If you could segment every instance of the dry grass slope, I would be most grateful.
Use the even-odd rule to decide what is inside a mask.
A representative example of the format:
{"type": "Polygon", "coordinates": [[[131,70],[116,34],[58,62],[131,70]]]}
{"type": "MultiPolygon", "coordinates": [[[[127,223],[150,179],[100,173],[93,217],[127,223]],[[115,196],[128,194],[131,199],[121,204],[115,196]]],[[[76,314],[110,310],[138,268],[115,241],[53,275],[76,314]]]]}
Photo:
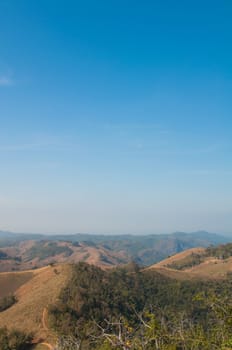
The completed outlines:
{"type": "Polygon", "coordinates": [[[224,260],[217,259],[212,257],[213,258],[208,258],[202,263],[198,265],[191,268],[185,270],[186,273],[191,274],[193,277],[197,278],[210,279],[222,279],[227,278],[228,273],[232,273],[232,257],[224,260]]]}
{"type": "Polygon", "coordinates": [[[154,265],[153,264],[150,268],[154,267],[153,266],[157,267],[157,266],[161,267],[161,266],[163,267],[176,262],[185,259],[192,254],[202,254],[205,252],[205,248],[199,247],[195,248],[192,248],[181,252],[167,258],[154,265]]]}
{"type": "Polygon", "coordinates": [[[33,278],[33,272],[29,271],[24,271],[22,272],[10,272],[0,273],[0,298],[1,298],[10,294],[14,294],[18,288],[27,282],[32,278],[33,278]]]}
{"type": "MultiPolygon", "coordinates": [[[[48,305],[54,303],[57,299],[62,287],[63,288],[71,273],[71,269],[69,265],[61,265],[53,267],[49,266],[40,269],[27,272],[19,272],[16,274],[30,274],[30,278],[25,283],[20,285],[18,289],[12,288],[13,289],[18,300],[18,302],[11,307],[0,314],[0,327],[6,326],[9,328],[16,328],[23,331],[34,333],[37,339],[47,340],[49,336],[47,329],[45,329],[43,319],[43,314],[48,305]]],[[[6,274],[0,274],[0,282],[2,277],[6,274]]],[[[11,278],[10,274],[5,275],[11,278]]],[[[7,284],[7,279],[5,281],[7,284]]]]}
{"type": "Polygon", "coordinates": [[[148,269],[154,269],[159,272],[168,277],[182,280],[187,279],[224,279],[228,277],[228,273],[232,273],[232,257],[223,260],[212,257],[204,256],[205,248],[193,248],[180,253],[174,255],[162,261],[147,268],[148,269]],[[181,270],[177,270],[169,267],[173,264],[185,262],[184,261],[193,254],[202,255],[203,261],[197,265],[187,268],[181,270]]]}

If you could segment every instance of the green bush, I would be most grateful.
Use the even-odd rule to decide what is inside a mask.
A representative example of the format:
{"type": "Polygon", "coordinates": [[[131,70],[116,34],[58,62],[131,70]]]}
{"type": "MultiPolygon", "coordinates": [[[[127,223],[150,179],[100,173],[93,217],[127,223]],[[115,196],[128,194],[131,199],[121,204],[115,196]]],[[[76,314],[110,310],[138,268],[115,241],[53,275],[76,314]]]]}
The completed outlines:
{"type": "Polygon", "coordinates": [[[8,328],[0,328],[0,349],[3,350],[24,350],[28,349],[31,343],[32,339],[32,335],[26,334],[20,331],[16,330],[12,330],[10,331],[6,329],[8,328]]]}

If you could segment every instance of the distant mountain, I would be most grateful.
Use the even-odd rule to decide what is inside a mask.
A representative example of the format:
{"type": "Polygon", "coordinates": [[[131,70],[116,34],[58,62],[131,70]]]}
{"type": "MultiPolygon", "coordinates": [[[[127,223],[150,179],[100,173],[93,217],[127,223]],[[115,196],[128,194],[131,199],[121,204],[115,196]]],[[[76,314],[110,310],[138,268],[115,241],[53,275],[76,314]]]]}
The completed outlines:
{"type": "Polygon", "coordinates": [[[76,262],[82,260],[101,266],[102,265],[111,266],[127,262],[132,260],[143,266],[151,265],[169,256],[185,250],[196,247],[206,247],[230,242],[230,238],[217,234],[200,231],[192,233],[177,232],[170,234],[136,235],[106,235],[84,234],[79,233],[71,235],[51,235],[16,233],[0,231],[0,263],[0,271],[4,271],[8,269],[7,260],[10,267],[16,269],[29,268],[30,266],[43,266],[51,262],[63,262],[68,261],[76,262]],[[8,260],[4,254],[8,254],[8,260]]]}
{"type": "Polygon", "coordinates": [[[0,246],[8,242],[10,243],[15,242],[23,241],[24,240],[38,240],[46,238],[46,236],[42,234],[38,234],[22,233],[15,233],[7,231],[0,231],[0,246]]]}

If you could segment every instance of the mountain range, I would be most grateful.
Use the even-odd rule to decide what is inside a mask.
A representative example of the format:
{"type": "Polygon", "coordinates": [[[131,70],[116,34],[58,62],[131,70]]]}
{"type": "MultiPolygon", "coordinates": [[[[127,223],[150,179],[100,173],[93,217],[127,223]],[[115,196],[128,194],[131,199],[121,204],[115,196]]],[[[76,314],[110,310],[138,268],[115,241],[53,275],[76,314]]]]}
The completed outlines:
{"type": "Polygon", "coordinates": [[[133,261],[142,266],[149,266],[166,258],[171,255],[181,252],[187,249],[198,247],[207,247],[214,245],[230,242],[230,237],[228,237],[203,231],[191,233],[177,232],[171,234],[137,235],[103,235],[87,234],[59,235],[50,235],[34,234],[16,233],[0,231],[0,271],[13,271],[31,269],[46,266],[53,263],[75,263],[81,261],[96,265],[103,268],[107,268],[133,261]]]}

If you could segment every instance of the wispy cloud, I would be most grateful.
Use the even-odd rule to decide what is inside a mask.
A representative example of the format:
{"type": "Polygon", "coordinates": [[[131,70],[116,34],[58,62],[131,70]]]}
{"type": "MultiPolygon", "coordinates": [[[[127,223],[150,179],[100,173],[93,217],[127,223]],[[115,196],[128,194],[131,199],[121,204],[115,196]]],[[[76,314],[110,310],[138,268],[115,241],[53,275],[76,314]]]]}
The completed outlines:
{"type": "Polygon", "coordinates": [[[67,151],[76,150],[78,147],[77,143],[74,143],[69,140],[69,138],[61,138],[55,135],[33,135],[33,137],[29,137],[28,142],[23,142],[22,140],[18,140],[18,142],[4,143],[0,143],[0,152],[17,152],[46,151],[44,152],[51,151],[67,151]]]}
{"type": "Polygon", "coordinates": [[[0,76],[0,86],[9,86],[13,85],[13,81],[11,77],[7,76],[0,76]]]}

